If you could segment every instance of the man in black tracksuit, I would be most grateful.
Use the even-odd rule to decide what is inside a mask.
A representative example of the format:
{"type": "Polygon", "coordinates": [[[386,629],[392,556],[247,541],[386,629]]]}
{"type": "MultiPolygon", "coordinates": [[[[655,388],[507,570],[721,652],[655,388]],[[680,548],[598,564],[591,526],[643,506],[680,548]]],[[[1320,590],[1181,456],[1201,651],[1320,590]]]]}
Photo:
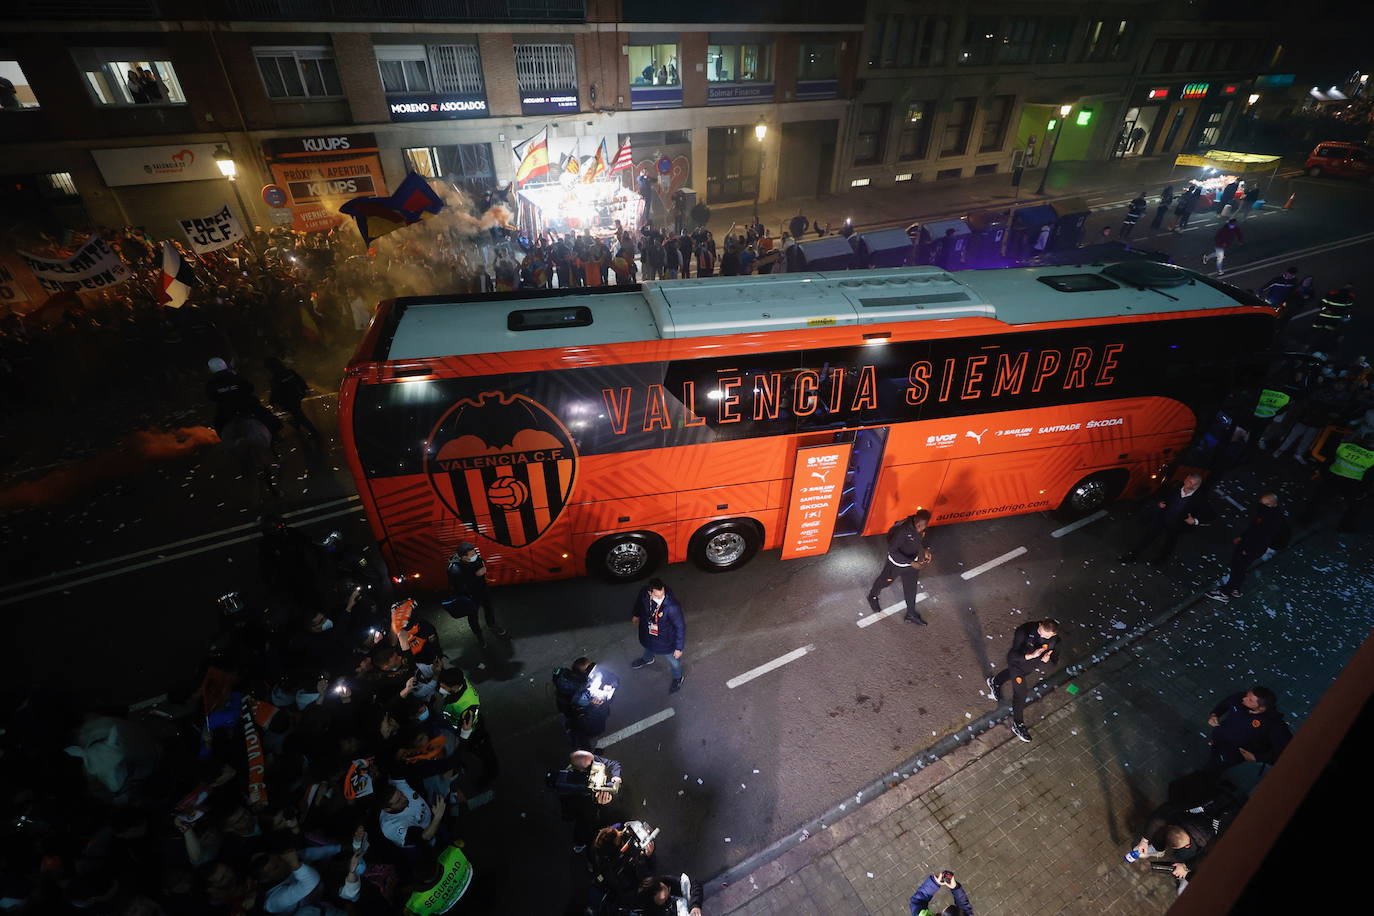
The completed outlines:
{"type": "Polygon", "coordinates": [[[1038,666],[1051,671],[1058,661],[1057,648],[1060,640],[1057,620],[1028,621],[1014,630],[1013,643],[1007,654],[1007,668],[986,680],[989,691],[988,697],[1001,704],[1001,688],[1008,680],[1012,680],[1012,731],[1020,740],[1029,742],[1031,738],[1023,720],[1024,705],[1029,686],[1027,679],[1038,666]]]}
{"type": "Polygon", "coordinates": [[[1166,562],[1182,532],[1210,521],[1215,516],[1208,503],[1201,475],[1191,473],[1179,484],[1166,485],[1154,498],[1147,500],[1144,515],[1146,529],[1135,545],[1118,559],[1123,563],[1134,562],[1140,554],[1158,538],[1164,537],[1159,553],[1151,562],[1157,566],[1166,562]]]}
{"type": "Polygon", "coordinates": [[[480,647],[485,648],[486,644],[478,618],[479,608],[484,610],[487,625],[499,636],[506,637],[508,632],[497,623],[486,576],[486,567],[477,547],[470,542],[462,542],[449,561],[447,573],[452,596],[444,603],[452,617],[465,616],[480,647]]]}
{"type": "Polygon", "coordinates": [[[1272,547],[1282,544],[1286,538],[1288,526],[1284,513],[1278,508],[1278,496],[1273,493],[1264,493],[1253,511],[1246,529],[1233,540],[1234,546],[1228,580],[1221,586],[1206,593],[1209,598],[1224,602],[1241,597],[1241,586],[1251,566],[1272,547]]]}
{"type": "Polygon", "coordinates": [[[919,575],[917,563],[924,564],[929,561],[929,549],[925,543],[924,534],[931,518],[930,510],[922,509],[899,523],[890,536],[885,564],[873,583],[868,596],[868,603],[875,613],[880,612],[879,594],[900,576],[907,610],[904,619],[922,625],[927,623],[916,610],[916,598],[919,575]]]}
{"type": "Polygon", "coordinates": [[[1213,709],[1207,720],[1213,730],[1210,738],[1211,757],[1203,772],[1219,773],[1239,763],[1257,761],[1271,765],[1291,739],[1292,733],[1278,709],[1274,691],[1262,686],[1256,686],[1244,692],[1233,694],[1220,701],[1213,709]]]}

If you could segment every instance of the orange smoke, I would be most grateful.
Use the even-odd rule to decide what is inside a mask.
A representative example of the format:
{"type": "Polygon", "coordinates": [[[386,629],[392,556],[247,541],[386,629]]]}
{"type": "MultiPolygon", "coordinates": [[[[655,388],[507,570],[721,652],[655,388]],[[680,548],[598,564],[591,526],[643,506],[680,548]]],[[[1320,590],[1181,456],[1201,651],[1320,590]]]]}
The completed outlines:
{"type": "Polygon", "coordinates": [[[0,490],[0,511],[68,502],[84,491],[105,480],[142,471],[152,461],[169,460],[188,456],[204,446],[215,444],[220,441],[215,431],[202,425],[171,430],[138,430],[125,437],[114,447],[94,456],[52,471],[34,480],[21,482],[0,490]]]}

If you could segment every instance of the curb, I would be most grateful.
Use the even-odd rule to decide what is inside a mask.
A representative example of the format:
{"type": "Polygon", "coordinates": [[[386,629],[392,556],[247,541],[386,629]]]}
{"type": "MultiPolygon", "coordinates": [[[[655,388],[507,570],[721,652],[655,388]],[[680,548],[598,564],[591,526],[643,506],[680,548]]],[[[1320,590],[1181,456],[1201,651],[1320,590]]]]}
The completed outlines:
{"type": "MultiPolygon", "coordinates": [[[[779,869],[777,874],[765,877],[768,883],[750,882],[748,895],[730,905],[732,912],[754,897],[772,888],[842,840],[832,839],[842,820],[868,808],[876,801],[920,774],[938,775],[931,768],[945,762],[945,758],[958,751],[971,748],[972,742],[986,734],[1009,717],[1011,711],[1000,706],[997,710],[984,714],[963,728],[944,736],[905,760],[889,774],[867,783],[850,798],[833,805],[820,815],[798,825],[784,837],[706,881],[704,889],[709,898],[717,898],[738,881],[750,879],[753,873],[804,848],[801,844],[816,837],[824,837],[809,849],[795,868],[779,869]]],[[[1079,676],[1109,663],[1133,643],[1153,633],[1199,603],[1212,585],[1188,596],[1114,640],[1087,660],[1057,671],[1028,691],[1027,705],[1037,702],[1079,676]]],[[[1315,535],[1320,527],[1315,525],[1295,535],[1286,549],[1267,560],[1261,559],[1252,569],[1269,564],[1315,535]]],[[[954,774],[952,769],[921,789],[919,794],[954,774]]],[[[1006,737],[998,746],[1012,739],[1006,737]]]]}

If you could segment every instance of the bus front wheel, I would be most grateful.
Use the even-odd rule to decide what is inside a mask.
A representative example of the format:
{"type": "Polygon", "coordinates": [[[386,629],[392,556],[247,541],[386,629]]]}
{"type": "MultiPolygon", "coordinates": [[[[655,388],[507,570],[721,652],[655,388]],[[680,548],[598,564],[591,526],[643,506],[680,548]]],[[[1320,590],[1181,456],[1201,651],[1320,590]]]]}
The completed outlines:
{"type": "Polygon", "coordinates": [[[589,572],[614,582],[628,582],[644,578],[660,565],[665,553],[662,540],[656,535],[644,532],[627,532],[609,536],[598,541],[588,550],[587,567],[589,572]]]}
{"type": "Polygon", "coordinates": [[[1083,516],[1101,509],[1119,493],[1124,482],[1122,472],[1106,472],[1091,475],[1081,480],[1069,490],[1060,506],[1060,510],[1071,516],[1083,516]]]}
{"type": "Polygon", "coordinates": [[[758,551],[762,542],[762,535],[756,523],[746,519],[734,519],[714,522],[698,530],[691,538],[688,550],[689,556],[698,567],[709,572],[722,572],[739,568],[748,562],[758,551]]]}

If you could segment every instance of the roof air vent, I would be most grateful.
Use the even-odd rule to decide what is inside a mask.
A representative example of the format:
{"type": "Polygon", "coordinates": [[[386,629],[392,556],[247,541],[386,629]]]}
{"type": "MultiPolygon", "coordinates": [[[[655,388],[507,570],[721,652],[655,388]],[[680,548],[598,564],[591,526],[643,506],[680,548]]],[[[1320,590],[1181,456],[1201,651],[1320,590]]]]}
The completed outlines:
{"type": "Polygon", "coordinates": [[[1153,289],[1178,287],[1193,282],[1194,278],[1189,272],[1175,265],[1143,259],[1112,264],[1102,269],[1101,274],[1128,286],[1153,289]]]}

